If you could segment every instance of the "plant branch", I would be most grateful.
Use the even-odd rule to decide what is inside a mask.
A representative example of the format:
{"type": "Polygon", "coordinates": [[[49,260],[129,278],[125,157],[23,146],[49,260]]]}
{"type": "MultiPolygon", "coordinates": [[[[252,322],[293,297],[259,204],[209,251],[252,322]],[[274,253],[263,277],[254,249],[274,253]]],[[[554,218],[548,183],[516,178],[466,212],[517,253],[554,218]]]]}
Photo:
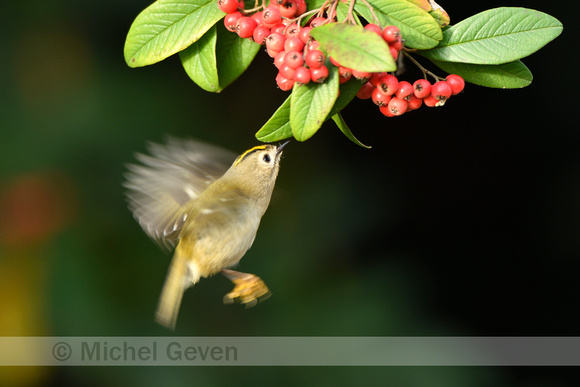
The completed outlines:
{"type": "Polygon", "coordinates": [[[430,71],[424,67],[415,59],[407,52],[404,49],[400,52],[403,53],[405,57],[406,57],[421,70],[425,79],[427,79],[427,75],[429,75],[435,79],[437,81],[445,79],[443,78],[438,76],[430,71]]]}

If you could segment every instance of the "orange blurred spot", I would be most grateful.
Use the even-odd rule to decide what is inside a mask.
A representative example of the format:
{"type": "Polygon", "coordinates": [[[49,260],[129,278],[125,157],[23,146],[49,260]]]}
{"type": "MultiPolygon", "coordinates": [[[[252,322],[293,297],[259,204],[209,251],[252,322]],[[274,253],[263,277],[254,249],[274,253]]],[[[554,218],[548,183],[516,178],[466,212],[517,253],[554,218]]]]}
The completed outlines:
{"type": "Polygon", "coordinates": [[[63,175],[48,173],[36,173],[19,177],[0,190],[0,243],[12,247],[20,247],[32,243],[42,242],[52,237],[72,220],[76,211],[76,196],[71,181],[63,175]]]}

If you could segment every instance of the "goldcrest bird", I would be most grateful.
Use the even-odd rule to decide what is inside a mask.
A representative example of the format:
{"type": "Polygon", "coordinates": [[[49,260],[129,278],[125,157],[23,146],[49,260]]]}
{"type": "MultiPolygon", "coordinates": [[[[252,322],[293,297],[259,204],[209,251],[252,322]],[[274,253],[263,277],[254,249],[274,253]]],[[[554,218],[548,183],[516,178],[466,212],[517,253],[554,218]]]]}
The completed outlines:
{"type": "Polygon", "coordinates": [[[261,219],[269,204],[278,173],[283,148],[288,142],[281,145],[259,145],[248,150],[238,156],[228,169],[227,160],[233,160],[235,156],[217,147],[191,140],[181,140],[170,138],[167,145],[150,144],[149,149],[151,156],[140,154],[135,156],[143,165],[128,165],[129,172],[125,184],[130,209],[145,232],[154,240],[167,249],[175,249],[156,312],[155,321],[162,325],[174,330],[184,291],[202,278],[221,272],[235,284],[234,290],[224,297],[225,304],[237,301],[250,307],[269,295],[269,290],[262,280],[253,274],[243,273],[229,269],[237,264],[253,243],[261,219]]]}

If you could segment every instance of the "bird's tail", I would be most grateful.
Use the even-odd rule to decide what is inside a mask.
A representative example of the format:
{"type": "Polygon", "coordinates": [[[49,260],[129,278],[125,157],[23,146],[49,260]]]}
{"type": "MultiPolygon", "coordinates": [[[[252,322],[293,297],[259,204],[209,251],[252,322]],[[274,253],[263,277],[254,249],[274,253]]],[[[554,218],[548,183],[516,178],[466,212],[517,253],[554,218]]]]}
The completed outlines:
{"type": "Polygon", "coordinates": [[[179,254],[179,248],[173,256],[165,282],[162,291],[155,316],[155,321],[160,324],[174,331],[183,295],[186,289],[197,282],[200,277],[199,271],[196,263],[179,254]]]}

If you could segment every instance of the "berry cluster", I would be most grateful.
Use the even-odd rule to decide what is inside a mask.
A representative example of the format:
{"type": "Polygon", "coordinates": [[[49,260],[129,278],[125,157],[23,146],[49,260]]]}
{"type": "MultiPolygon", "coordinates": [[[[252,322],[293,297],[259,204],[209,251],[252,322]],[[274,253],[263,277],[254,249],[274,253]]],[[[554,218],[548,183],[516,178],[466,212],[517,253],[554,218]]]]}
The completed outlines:
{"type": "MultiPolygon", "coordinates": [[[[319,49],[319,43],[309,35],[312,29],[323,24],[336,21],[334,17],[313,17],[305,26],[301,27],[300,19],[307,11],[305,0],[273,0],[269,6],[245,10],[243,0],[218,0],[218,7],[227,14],[224,19],[224,25],[230,31],[237,33],[240,37],[251,39],[257,43],[265,45],[268,55],[274,59],[274,64],[278,69],[276,80],[278,87],[285,91],[291,90],[295,83],[306,84],[310,82],[323,83],[330,73],[325,64],[327,56],[319,49]]],[[[387,73],[370,73],[344,67],[330,56],[329,61],[338,68],[339,82],[343,83],[354,77],[364,83],[356,96],[362,99],[371,98],[385,116],[398,116],[418,108],[424,103],[428,106],[442,106],[449,97],[462,91],[464,87],[464,80],[458,75],[450,75],[444,80],[439,80],[433,84],[425,79],[418,80],[412,84],[406,81],[399,82],[394,75],[387,73]]],[[[381,36],[389,46],[392,57],[396,60],[403,47],[403,41],[399,29],[395,26],[381,27],[375,24],[367,24],[364,28],[381,36]]]]}
{"type": "Polygon", "coordinates": [[[361,99],[367,99],[371,98],[378,107],[382,114],[388,117],[399,116],[407,112],[418,109],[423,103],[429,107],[434,107],[443,106],[450,97],[457,94],[463,90],[465,83],[461,76],[454,74],[448,75],[446,79],[436,81],[433,85],[426,79],[418,79],[412,84],[407,81],[399,81],[394,75],[387,73],[374,73],[358,92],[357,97],[361,99]]]}

